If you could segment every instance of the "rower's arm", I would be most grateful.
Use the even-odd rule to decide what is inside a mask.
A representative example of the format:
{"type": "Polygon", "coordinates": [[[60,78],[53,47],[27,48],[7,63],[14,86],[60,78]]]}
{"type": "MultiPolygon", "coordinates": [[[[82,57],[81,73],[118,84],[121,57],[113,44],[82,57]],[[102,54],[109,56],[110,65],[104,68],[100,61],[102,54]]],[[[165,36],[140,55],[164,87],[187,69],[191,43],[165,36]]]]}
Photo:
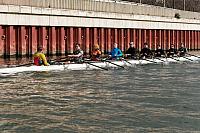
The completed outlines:
{"type": "Polygon", "coordinates": [[[118,56],[120,57],[123,56],[123,54],[121,50],[119,48],[118,53],[117,57],[118,56]]]}
{"type": "Polygon", "coordinates": [[[45,66],[48,66],[49,65],[46,58],[44,54],[42,54],[40,55],[43,62],[45,66]]]}

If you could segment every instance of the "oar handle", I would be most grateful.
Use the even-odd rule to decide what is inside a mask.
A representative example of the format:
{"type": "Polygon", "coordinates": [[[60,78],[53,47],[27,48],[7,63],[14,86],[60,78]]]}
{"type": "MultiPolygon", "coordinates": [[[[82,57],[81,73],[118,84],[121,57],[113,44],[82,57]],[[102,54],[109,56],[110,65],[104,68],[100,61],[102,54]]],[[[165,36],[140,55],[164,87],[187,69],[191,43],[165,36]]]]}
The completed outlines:
{"type": "Polygon", "coordinates": [[[106,60],[104,60],[104,61],[114,65],[122,68],[125,69],[125,67],[114,63],[110,61],[106,60]]]}
{"type": "Polygon", "coordinates": [[[149,62],[156,63],[158,62],[152,61],[154,60],[144,59],[145,60],[149,62]]]}
{"type": "Polygon", "coordinates": [[[99,66],[87,61],[82,61],[85,63],[98,68],[108,71],[108,68],[106,68],[99,66]]]}
{"type": "Polygon", "coordinates": [[[181,61],[172,57],[167,57],[170,58],[178,62],[181,61]]]}
{"type": "Polygon", "coordinates": [[[183,58],[188,59],[186,60],[195,61],[191,59],[183,56],[183,58]]]}
{"type": "Polygon", "coordinates": [[[19,67],[32,65],[35,63],[32,62],[31,63],[21,64],[14,67],[19,67]]]}
{"type": "Polygon", "coordinates": [[[194,57],[200,58],[200,57],[192,54],[186,53],[187,54],[191,56],[195,56],[194,57]]]}

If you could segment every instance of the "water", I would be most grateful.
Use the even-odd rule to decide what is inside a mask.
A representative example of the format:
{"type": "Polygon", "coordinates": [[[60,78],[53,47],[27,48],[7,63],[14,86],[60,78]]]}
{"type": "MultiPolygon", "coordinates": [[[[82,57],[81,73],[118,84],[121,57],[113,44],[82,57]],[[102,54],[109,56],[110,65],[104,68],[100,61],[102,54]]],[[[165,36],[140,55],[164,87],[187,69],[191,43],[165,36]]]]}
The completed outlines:
{"type": "Polygon", "coordinates": [[[111,132],[122,133],[126,132],[130,133],[137,132],[159,132],[163,133],[168,132],[200,132],[200,81],[200,64],[170,64],[168,65],[144,65],[124,70],[96,71],[71,71],[49,72],[22,73],[10,76],[0,78],[0,132],[7,133],[7,132],[28,133],[34,132],[41,133],[58,133],[62,132],[83,133],[87,132],[102,133],[111,132]]]}

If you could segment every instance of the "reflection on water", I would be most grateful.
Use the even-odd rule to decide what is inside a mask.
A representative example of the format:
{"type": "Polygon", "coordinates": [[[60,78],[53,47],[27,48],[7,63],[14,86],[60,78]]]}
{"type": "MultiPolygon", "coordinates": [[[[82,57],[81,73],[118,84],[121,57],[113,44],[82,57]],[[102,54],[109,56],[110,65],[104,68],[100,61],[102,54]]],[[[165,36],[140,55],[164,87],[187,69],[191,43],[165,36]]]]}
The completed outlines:
{"type": "Polygon", "coordinates": [[[0,84],[1,91],[0,96],[0,131],[9,132],[50,132],[54,133],[61,132],[118,132],[120,133],[127,132],[189,132],[200,131],[200,91],[199,86],[200,72],[199,68],[200,64],[172,64],[168,65],[150,65],[138,66],[125,70],[95,71],[72,71],[50,72],[21,73],[7,77],[0,77],[0,84]]]}

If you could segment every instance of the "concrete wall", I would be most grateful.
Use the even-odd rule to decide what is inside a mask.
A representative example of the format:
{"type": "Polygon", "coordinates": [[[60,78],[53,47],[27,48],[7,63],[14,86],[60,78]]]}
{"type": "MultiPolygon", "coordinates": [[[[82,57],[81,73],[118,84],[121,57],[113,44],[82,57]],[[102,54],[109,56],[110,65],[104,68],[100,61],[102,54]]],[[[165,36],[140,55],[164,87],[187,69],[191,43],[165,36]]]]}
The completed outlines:
{"type": "Polygon", "coordinates": [[[23,25],[46,26],[58,26],[89,27],[93,27],[116,28],[127,28],[150,29],[162,29],[185,30],[200,30],[200,20],[186,19],[180,19],[165,17],[154,16],[140,15],[129,14],[115,13],[88,11],[75,10],[63,9],[48,8],[30,7],[26,6],[6,5],[0,5],[0,18],[1,16],[0,23],[2,25],[23,25]]]}
{"type": "Polygon", "coordinates": [[[141,15],[155,16],[168,17],[174,18],[175,13],[179,13],[182,19],[183,18],[196,19],[200,19],[200,13],[191,12],[178,10],[156,6],[147,5],[139,4],[128,2],[117,2],[113,0],[0,0],[0,4],[3,5],[16,5],[25,6],[40,7],[47,8],[68,9],[76,10],[89,11],[94,11],[118,13],[130,14],[141,15]]]}
{"type": "MultiPolygon", "coordinates": [[[[80,43],[86,54],[90,53],[94,44],[100,44],[101,50],[105,53],[110,52],[114,42],[119,43],[119,47],[124,51],[128,48],[130,40],[131,41],[135,42],[137,48],[141,49],[145,41],[150,45],[150,48],[155,49],[157,44],[161,45],[164,49],[168,49],[171,43],[175,44],[178,49],[180,43],[186,44],[187,48],[191,50],[196,50],[200,49],[200,20],[196,19],[188,19],[188,17],[178,19],[174,18],[174,10],[157,7],[140,5],[139,6],[128,3],[120,4],[122,3],[104,2],[97,2],[85,0],[75,0],[69,4],[59,4],[59,1],[51,1],[55,7],[62,7],[68,5],[70,8],[50,8],[46,7],[48,2],[40,0],[37,1],[39,4],[34,5],[30,4],[31,0],[29,0],[29,6],[21,6],[22,4],[26,5],[27,3],[22,0],[14,1],[9,0],[4,4],[0,5],[0,55],[5,57],[11,55],[25,55],[29,56],[33,54],[39,45],[43,46],[46,53],[50,55],[53,54],[68,54],[73,52],[74,43],[80,43]],[[43,2],[43,6],[38,6],[42,4],[38,2],[43,2]],[[94,6],[93,3],[99,3],[94,6]],[[10,1],[12,5],[8,5],[10,1]],[[14,2],[19,2],[18,5],[14,2]],[[85,5],[81,2],[86,2],[85,5]],[[165,15],[165,17],[161,15],[165,15]]],[[[182,12],[192,16],[200,14],[189,12],[182,12]]]]}

